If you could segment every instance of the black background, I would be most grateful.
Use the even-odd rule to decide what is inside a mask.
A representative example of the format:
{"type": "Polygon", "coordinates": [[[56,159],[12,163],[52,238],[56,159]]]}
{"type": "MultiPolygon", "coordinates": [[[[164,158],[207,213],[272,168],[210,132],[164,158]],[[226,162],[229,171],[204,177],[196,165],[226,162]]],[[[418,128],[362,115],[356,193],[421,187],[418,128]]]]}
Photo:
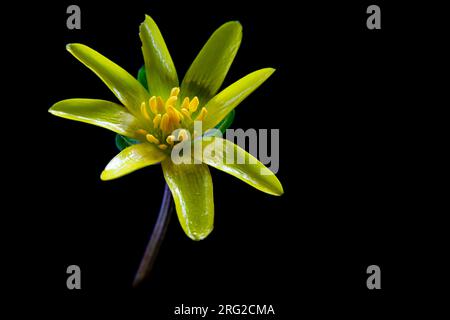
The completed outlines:
{"type": "Polygon", "coordinates": [[[20,178],[11,187],[23,196],[14,202],[26,241],[15,253],[22,259],[12,265],[22,266],[20,293],[34,298],[45,297],[40,307],[63,306],[72,312],[94,306],[99,312],[142,311],[149,318],[167,319],[178,304],[274,304],[279,318],[294,319],[311,310],[317,315],[354,315],[359,318],[384,314],[388,307],[397,306],[401,297],[418,294],[420,285],[428,284],[438,271],[424,274],[423,260],[434,263],[433,246],[425,245],[425,239],[438,244],[440,234],[424,235],[429,226],[421,217],[426,214],[424,194],[419,192],[422,175],[418,158],[422,153],[417,150],[427,120],[421,116],[422,93],[417,78],[432,65],[432,25],[423,23],[417,13],[427,16],[429,9],[405,3],[328,1],[293,4],[288,0],[266,3],[237,1],[215,2],[132,1],[116,3],[105,1],[61,1],[54,4],[36,3],[27,8],[27,23],[15,25],[17,35],[12,42],[24,46],[13,52],[23,57],[15,83],[28,89],[15,97],[24,101],[17,114],[24,119],[20,125],[28,129],[24,134],[28,156],[16,156],[15,163],[21,165],[20,178]],[[280,169],[278,175],[286,193],[279,198],[266,195],[230,176],[212,169],[215,204],[215,230],[205,241],[193,242],[184,235],[174,214],[150,280],[142,287],[132,290],[131,283],[158,212],[164,183],[160,167],[150,167],[112,182],[100,182],[99,173],[117,152],[113,134],[103,129],[54,117],[46,112],[53,103],[66,98],[83,97],[116,101],[114,96],[97,77],[64,50],[67,43],[78,42],[94,48],[134,75],[143,63],[137,29],[146,14],[151,15],[159,25],[181,78],[210,34],[225,21],[238,20],[243,24],[244,35],[242,44],[223,86],[259,68],[272,67],[278,69],[273,76],[238,107],[233,128],[280,128],[280,169]],[[72,264],[80,265],[82,272],[82,291],[69,291],[66,287],[66,267],[72,264]],[[371,4],[379,4],[382,11],[382,30],[366,29],[366,7],[371,4]],[[382,273],[382,289],[369,291],[366,287],[366,267],[372,264],[380,265],[382,273]],[[71,3],[81,6],[82,30],[68,30],[66,9],[71,3]]]}

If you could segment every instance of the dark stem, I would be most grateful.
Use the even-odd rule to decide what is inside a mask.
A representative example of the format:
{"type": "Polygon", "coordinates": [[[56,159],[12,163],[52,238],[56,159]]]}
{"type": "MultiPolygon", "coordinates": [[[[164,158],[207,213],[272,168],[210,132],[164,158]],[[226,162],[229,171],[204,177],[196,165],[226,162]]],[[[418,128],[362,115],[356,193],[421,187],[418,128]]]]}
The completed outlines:
{"type": "Polygon", "coordinates": [[[133,287],[139,286],[149,275],[157,256],[160,247],[165,235],[170,219],[172,208],[172,196],[169,188],[167,184],[165,184],[164,192],[160,209],[159,214],[148,243],[143,257],[133,282],[133,287]]]}

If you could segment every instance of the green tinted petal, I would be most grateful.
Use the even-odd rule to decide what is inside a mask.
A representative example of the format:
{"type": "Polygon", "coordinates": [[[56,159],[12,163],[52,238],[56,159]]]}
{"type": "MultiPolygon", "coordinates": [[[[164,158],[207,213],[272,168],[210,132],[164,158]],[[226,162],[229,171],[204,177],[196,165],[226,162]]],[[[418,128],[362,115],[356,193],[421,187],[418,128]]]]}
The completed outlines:
{"type": "Polygon", "coordinates": [[[172,88],[178,86],[178,79],[175,67],[166,45],[158,27],[155,22],[151,17],[146,15],[144,22],[140,26],[140,33],[139,33],[142,43],[142,50],[144,58],[146,71],[146,77],[149,91],[151,95],[160,96],[166,99],[168,96],[172,88]]]}
{"type": "Polygon", "coordinates": [[[64,118],[84,122],[105,128],[115,132],[132,138],[136,136],[136,131],[140,129],[141,127],[138,120],[129,112],[124,107],[109,101],[94,99],[70,99],[60,101],[53,105],[49,110],[51,114],[64,118]]]}
{"type": "Polygon", "coordinates": [[[223,134],[225,134],[226,130],[227,129],[231,126],[234,120],[235,116],[235,110],[233,109],[229,114],[218,123],[215,127],[217,129],[223,134]]]}
{"type": "Polygon", "coordinates": [[[259,190],[274,195],[280,195],[284,192],[281,184],[278,179],[272,171],[266,167],[254,157],[238,146],[227,140],[217,137],[209,137],[203,139],[203,156],[202,161],[207,164],[232,175],[238,178],[259,190]],[[215,153],[210,151],[215,149],[215,153]],[[237,160],[241,159],[240,164],[237,160]]]}
{"type": "Polygon", "coordinates": [[[82,44],[67,44],[67,50],[97,75],[110,89],[122,103],[125,106],[135,115],[140,115],[140,109],[141,103],[149,99],[149,95],[147,91],[137,80],[121,67],[94,50],[82,44]]]}
{"type": "Polygon", "coordinates": [[[139,144],[133,145],[123,150],[110,161],[100,176],[102,180],[111,180],[123,176],[141,168],[161,162],[168,155],[150,143],[143,143],[139,144]]]}
{"type": "Polygon", "coordinates": [[[202,240],[213,230],[214,214],[213,189],[211,176],[207,165],[203,164],[174,164],[170,158],[162,162],[162,164],[165,179],[172,193],[175,202],[177,214],[181,225],[186,234],[193,240],[202,240]]]}
{"type": "Polygon", "coordinates": [[[254,72],[246,76],[235,82],[223,90],[211,99],[205,106],[208,111],[207,115],[203,122],[203,129],[206,130],[215,126],[232,110],[251,93],[261,85],[276,69],[266,68],[254,72]]]}
{"type": "Polygon", "coordinates": [[[217,92],[222,84],[229,69],[234,59],[240,45],[242,37],[242,27],[240,23],[236,21],[231,21],[223,25],[214,32],[195,59],[186,74],[181,85],[181,92],[182,98],[185,96],[192,98],[197,95],[202,105],[211,99],[217,92]]]}

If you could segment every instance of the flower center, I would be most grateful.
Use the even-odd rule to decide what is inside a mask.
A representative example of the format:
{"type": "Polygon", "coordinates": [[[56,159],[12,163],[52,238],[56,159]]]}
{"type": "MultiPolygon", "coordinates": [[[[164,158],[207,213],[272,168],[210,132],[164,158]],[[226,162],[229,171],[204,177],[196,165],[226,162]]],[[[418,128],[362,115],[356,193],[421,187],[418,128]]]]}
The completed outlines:
{"type": "Polygon", "coordinates": [[[141,113],[144,119],[148,121],[151,129],[147,131],[143,129],[138,130],[138,134],[143,135],[147,141],[156,145],[161,149],[164,150],[178,142],[188,139],[194,121],[202,121],[207,113],[205,106],[198,112],[199,100],[196,96],[192,99],[186,96],[180,106],[178,102],[178,98],[180,91],[179,87],[174,87],[171,91],[169,98],[165,101],[159,96],[152,96],[148,102],[142,102],[141,107],[141,113]],[[197,112],[195,119],[192,116],[197,112]],[[173,134],[175,130],[177,134],[173,134]]]}

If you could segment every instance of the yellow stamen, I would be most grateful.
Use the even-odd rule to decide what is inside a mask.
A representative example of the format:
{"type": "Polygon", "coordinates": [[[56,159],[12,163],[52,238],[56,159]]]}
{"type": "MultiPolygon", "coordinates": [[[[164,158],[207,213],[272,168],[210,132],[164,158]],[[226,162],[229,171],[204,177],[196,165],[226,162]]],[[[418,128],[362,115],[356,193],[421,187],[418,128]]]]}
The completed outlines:
{"type": "Polygon", "coordinates": [[[181,108],[182,108],[188,109],[189,107],[189,102],[190,104],[189,99],[188,97],[185,97],[182,103],[181,108]]]}
{"type": "Polygon", "coordinates": [[[196,95],[192,100],[189,105],[189,111],[192,113],[196,111],[199,104],[199,100],[196,95]]]}
{"type": "Polygon", "coordinates": [[[180,120],[184,120],[184,117],[182,113],[176,109],[174,109],[180,119],[180,120]]]}
{"type": "Polygon", "coordinates": [[[196,120],[199,121],[203,121],[207,114],[207,109],[204,107],[203,107],[200,112],[201,113],[197,116],[196,120]]]}
{"type": "Polygon", "coordinates": [[[162,150],[165,150],[169,147],[168,146],[164,144],[160,144],[158,147],[162,150]]]}
{"type": "Polygon", "coordinates": [[[157,100],[155,96],[153,96],[149,99],[149,103],[151,111],[155,114],[159,113],[158,112],[157,107],[157,100]]]}
{"type": "Polygon", "coordinates": [[[173,145],[175,140],[175,136],[174,135],[170,135],[166,138],[166,142],[170,145],[173,145]]]}
{"type": "Polygon", "coordinates": [[[160,128],[164,133],[168,133],[169,131],[169,123],[170,119],[167,113],[163,115],[161,119],[160,128]]]}
{"type": "Polygon", "coordinates": [[[137,134],[146,135],[148,132],[147,131],[143,129],[140,129],[136,131],[137,134]]]}
{"type": "Polygon", "coordinates": [[[158,128],[159,125],[161,121],[161,114],[158,114],[154,117],[153,122],[154,128],[158,128]]]}
{"type": "Polygon", "coordinates": [[[147,111],[146,105],[145,102],[142,102],[141,107],[141,112],[145,119],[146,118],[148,120],[150,120],[150,117],[147,111]]]}
{"type": "Polygon", "coordinates": [[[177,101],[178,97],[176,96],[170,96],[166,102],[166,111],[169,106],[174,106],[176,101],[177,101]]]}
{"type": "MultiPolygon", "coordinates": [[[[178,128],[191,125],[193,119],[192,115],[195,111],[197,115],[196,120],[202,121],[206,117],[207,111],[204,107],[198,112],[200,102],[197,96],[192,99],[185,97],[182,102],[181,107],[177,106],[177,102],[180,91],[180,87],[175,87],[170,90],[170,95],[166,101],[160,96],[152,96],[148,101],[148,107],[145,101],[141,105],[141,112],[144,118],[152,122],[155,129],[161,129],[162,138],[166,137],[166,141],[168,145],[173,145],[176,140],[174,136],[167,137],[173,130],[178,128]]],[[[145,135],[148,141],[160,145],[160,141],[153,135],[149,134],[144,129],[138,133],[145,135]]],[[[183,129],[177,137],[182,141],[189,138],[189,132],[183,129]]],[[[157,130],[157,135],[161,134],[157,130]]]]}
{"type": "Polygon", "coordinates": [[[158,113],[164,113],[165,111],[164,103],[163,99],[159,96],[157,98],[157,107],[158,113]]]}
{"type": "Polygon", "coordinates": [[[187,108],[183,108],[182,107],[181,112],[187,119],[191,120],[191,117],[190,113],[187,108]]]}
{"type": "Polygon", "coordinates": [[[179,87],[175,87],[173,88],[172,89],[170,95],[171,96],[178,96],[179,92],[180,92],[180,88],[179,87]]]}
{"type": "Polygon", "coordinates": [[[147,134],[146,137],[146,139],[150,142],[155,144],[159,144],[160,142],[156,137],[151,134],[147,134]]]}
{"type": "Polygon", "coordinates": [[[177,113],[175,109],[171,106],[168,106],[167,110],[167,114],[168,114],[170,118],[172,123],[177,124],[180,122],[180,118],[177,113]]]}

